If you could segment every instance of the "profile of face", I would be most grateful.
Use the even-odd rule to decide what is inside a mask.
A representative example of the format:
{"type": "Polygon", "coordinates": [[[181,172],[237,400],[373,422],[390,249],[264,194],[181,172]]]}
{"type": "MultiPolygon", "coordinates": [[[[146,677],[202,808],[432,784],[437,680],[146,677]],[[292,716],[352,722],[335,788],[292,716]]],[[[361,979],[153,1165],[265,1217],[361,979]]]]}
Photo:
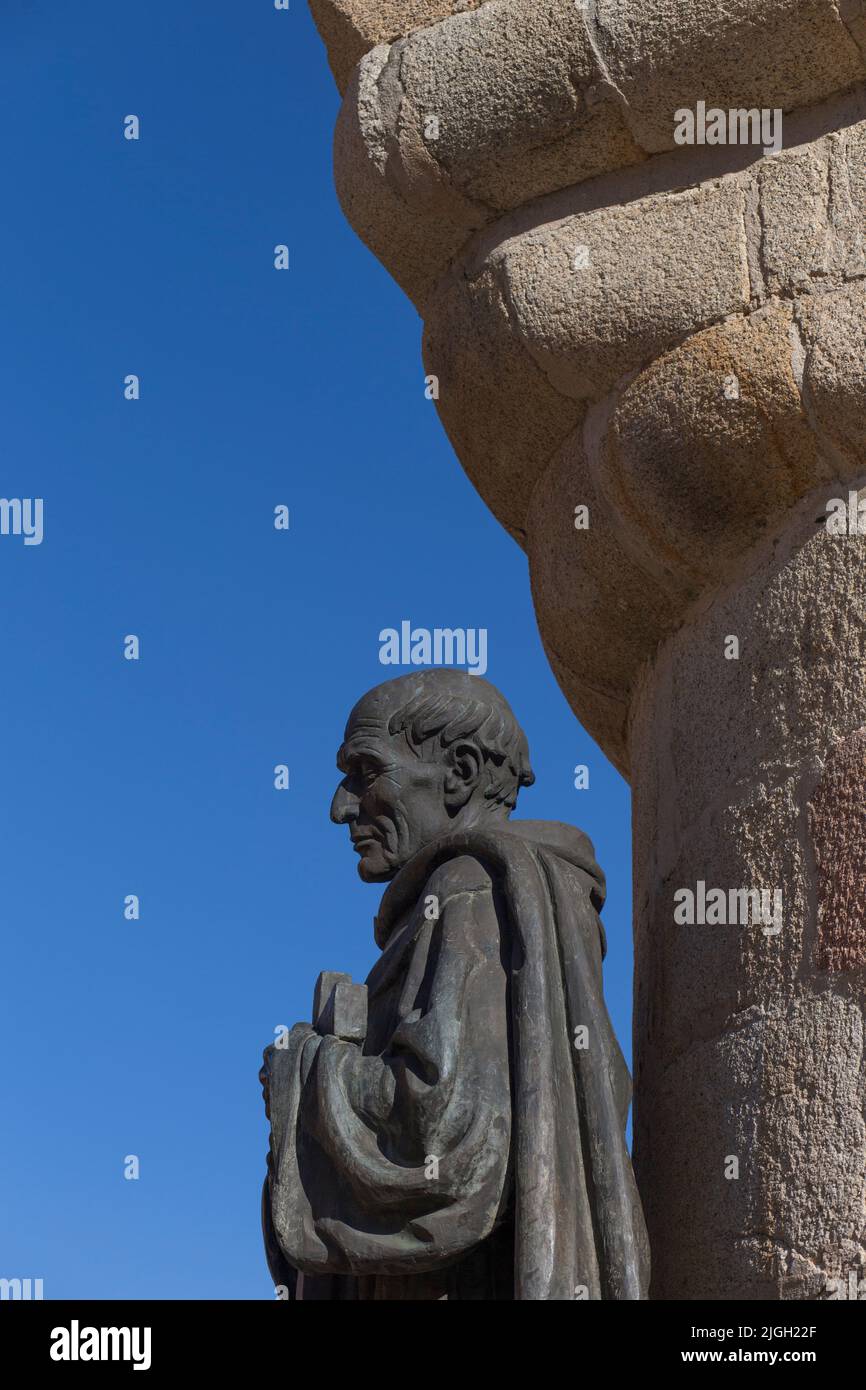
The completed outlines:
{"type": "Polygon", "coordinates": [[[365,882],[389,881],[419,849],[444,833],[472,822],[482,798],[479,794],[484,762],[476,745],[469,740],[454,743],[448,750],[439,749],[431,762],[420,758],[412,749],[403,734],[389,734],[389,719],[407,698],[396,681],[369,692],[352,711],[336,764],[344,775],[331,804],[331,820],[348,826],[353,845],[360,857],[358,873],[365,882]]]}

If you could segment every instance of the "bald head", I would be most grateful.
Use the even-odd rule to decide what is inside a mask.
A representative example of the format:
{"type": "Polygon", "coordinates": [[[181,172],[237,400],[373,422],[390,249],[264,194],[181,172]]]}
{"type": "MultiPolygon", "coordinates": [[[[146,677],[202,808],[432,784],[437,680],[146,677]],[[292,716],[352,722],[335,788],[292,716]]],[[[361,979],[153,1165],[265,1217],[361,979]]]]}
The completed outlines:
{"type": "Polygon", "coordinates": [[[332,819],[349,825],[352,840],[361,857],[360,877],[373,882],[390,878],[423,845],[445,833],[490,818],[506,819],[515,805],[520,787],[533,782],[526,740],[506,700],[488,681],[453,669],[441,668],[410,673],[371,689],[353,708],[338,755],[338,766],[345,775],[332,804],[332,819]]]}

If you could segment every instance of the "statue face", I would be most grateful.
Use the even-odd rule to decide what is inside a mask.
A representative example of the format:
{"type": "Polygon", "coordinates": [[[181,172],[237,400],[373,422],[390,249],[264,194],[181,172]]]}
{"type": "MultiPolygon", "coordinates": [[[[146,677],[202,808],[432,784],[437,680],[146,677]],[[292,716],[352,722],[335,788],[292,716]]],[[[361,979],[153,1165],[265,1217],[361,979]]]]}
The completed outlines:
{"type": "Polygon", "coordinates": [[[423,762],[413,753],[400,735],[393,737],[387,731],[388,712],[373,701],[362,701],[353,713],[337,759],[338,767],[345,775],[333,799],[330,816],[336,823],[348,825],[353,845],[360,856],[359,875],[366,882],[380,882],[391,878],[420,848],[453,826],[446,805],[445,790],[446,764],[423,762]]]}

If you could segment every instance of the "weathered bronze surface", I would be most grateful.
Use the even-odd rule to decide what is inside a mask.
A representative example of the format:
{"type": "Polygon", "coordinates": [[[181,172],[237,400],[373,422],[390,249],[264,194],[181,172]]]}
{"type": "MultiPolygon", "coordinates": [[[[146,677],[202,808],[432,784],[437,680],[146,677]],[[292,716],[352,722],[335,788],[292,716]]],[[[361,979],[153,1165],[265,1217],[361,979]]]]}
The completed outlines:
{"type": "Polygon", "coordinates": [[[338,756],[342,779],[331,806],[332,819],[348,827],[364,881],[387,883],[374,930],[381,953],[364,986],[328,971],[316,986],[312,1024],[300,1023],[266,1051],[261,1075],[272,1133],[262,1209],[266,1249],[273,1278],[293,1299],[638,1299],[646,1297],[649,1261],[644,1224],[624,1137],[631,1083],[605,1008],[602,989],[604,879],[587,836],[564,823],[510,820],[520,788],[534,781],[525,737],[503,696],[484,680],[452,669],[412,673],[372,689],[353,709],[338,756]]]}

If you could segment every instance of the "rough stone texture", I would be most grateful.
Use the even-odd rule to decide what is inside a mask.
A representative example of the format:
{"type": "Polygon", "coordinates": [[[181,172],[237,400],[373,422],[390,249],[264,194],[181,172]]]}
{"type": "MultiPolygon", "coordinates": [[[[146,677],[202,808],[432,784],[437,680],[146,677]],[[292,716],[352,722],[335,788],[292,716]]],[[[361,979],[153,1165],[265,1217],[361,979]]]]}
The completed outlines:
{"type": "Polygon", "coordinates": [[[801,306],[798,316],[804,342],[803,393],[810,420],[828,455],[835,458],[846,473],[854,473],[866,450],[866,309],[866,287],[860,281],[837,293],[808,301],[801,306]]]}
{"type": "Polygon", "coordinates": [[[818,875],[818,965],[821,970],[842,971],[866,968],[866,730],[861,729],[833,749],[828,757],[823,776],[810,801],[810,828],[818,875]]]}
{"type": "Polygon", "coordinates": [[[593,399],[610,390],[624,376],[691,332],[749,305],[749,279],[742,236],[743,192],[736,185],[714,185],[671,196],[651,196],[620,208],[590,210],[511,238],[489,255],[488,264],[498,273],[517,333],[557,390],[576,399],[593,399]],[[575,267],[575,248],[584,248],[585,267],[575,267]]]}
{"type": "MultiPolygon", "coordinates": [[[[847,372],[845,418],[862,438],[858,346],[863,320],[856,309],[866,266],[859,243],[866,223],[866,104],[860,93],[789,121],[794,146],[756,165],[749,151],[683,151],[536,201],[478,234],[427,300],[424,359],[427,371],[441,376],[440,414],[464,466],[497,517],[518,537],[527,534],[526,504],[546,465],[586,413],[566,406],[602,400],[627,375],[716,321],[773,305],[779,295],[798,307],[791,329],[792,367],[800,377],[809,334],[817,347],[805,363],[807,407],[825,448],[842,419],[823,421],[815,381],[815,401],[808,398],[813,373],[847,372]],[[802,168],[824,170],[827,198],[804,255],[803,222],[793,215],[806,198],[796,179],[802,168]],[[832,122],[847,123],[843,140],[825,132],[832,122]],[[574,250],[586,247],[586,268],[574,269],[574,250]],[[836,337],[833,322],[844,312],[846,339],[836,337]],[[668,191],[687,168],[687,189],[668,191]],[[828,348],[820,348],[822,322],[827,322],[828,348]],[[510,365],[500,388],[503,359],[510,365]]],[[[427,270],[422,246],[418,264],[427,270]]]]}
{"type": "Polygon", "coordinates": [[[815,524],[823,492],[797,507],[782,533],[753,550],[734,581],[700,604],[649,665],[632,708],[631,753],[634,770],[636,922],[636,1166],[648,1214],[656,1297],[816,1297],[831,1279],[863,1263],[865,1170],[862,970],[853,959],[840,974],[820,943],[815,901],[850,920],[860,894],[862,932],[863,814],[862,745],[850,740],[866,719],[866,538],[835,538],[815,524]],[[676,926],[673,892],[702,878],[707,885],[784,888],[783,931],[769,938],[756,926],[676,926]],[[814,843],[839,856],[834,869],[815,871],[814,843]],[[727,635],[740,636],[740,659],[724,659],[727,635]],[[739,1180],[723,1177],[727,1155],[740,1158],[739,1180]],[[816,808],[811,835],[806,810],[810,798],[816,808]]]}
{"type": "Polygon", "coordinates": [[[650,658],[661,634],[674,629],[677,610],[663,587],[633,563],[617,537],[614,521],[601,502],[580,434],[572,445],[560,451],[535,490],[528,525],[528,549],[533,597],[545,650],[560,685],[585,726],[626,776],[628,771],[627,722],[630,683],[642,663],[650,658]],[[589,506],[590,526],[580,532],[575,527],[575,507],[589,506]]]}
{"type": "Polygon", "coordinates": [[[416,28],[432,24],[445,17],[477,8],[484,0],[310,0],[310,7],[320,34],[326,46],[332,70],[340,92],[344,92],[353,70],[364,54],[383,41],[390,42],[416,28]]]}
{"type": "MultiPolygon", "coordinates": [[[[836,485],[843,494],[862,469],[855,456],[822,447],[824,434],[814,429],[809,414],[831,413],[821,397],[805,406],[798,381],[800,344],[789,305],[775,302],[748,316],[736,316],[689,338],[590,411],[583,426],[565,444],[536,485],[528,523],[528,547],[539,626],[560,683],[582,721],[624,772],[630,768],[623,717],[643,661],[650,659],[657,644],[684,620],[689,605],[711,584],[721,582],[739,555],[774,528],[797,500],[825,481],[828,499],[836,485]],[[587,532],[573,529],[574,505],[589,504],[593,521],[587,532]]],[[[838,296],[826,295],[819,302],[828,307],[838,296]]]]}
{"type": "Polygon", "coordinates": [[[444,177],[420,141],[406,137],[399,161],[393,154],[393,141],[382,110],[383,91],[392,106],[400,101],[389,49],[383,45],[373,50],[355,71],[336,125],[334,154],[338,194],[346,217],[374,254],[384,260],[394,238],[400,244],[400,265],[390,267],[404,290],[420,302],[431,287],[440,267],[447,263],[472,232],[485,225],[484,210],[449,190],[444,177]]]}
{"type": "MultiPolygon", "coordinates": [[[[656,1297],[814,1298],[861,1259],[864,1224],[862,792],[857,785],[864,711],[864,537],[832,537],[821,524],[830,501],[864,485],[866,414],[866,7],[858,0],[541,0],[489,0],[477,10],[407,21],[399,35],[369,26],[339,120],[335,157],[338,190],[350,222],[414,300],[425,321],[424,369],[439,378],[438,412],[471,481],[527,554],[539,628],[552,669],[577,715],[635,787],[637,1162],[653,1235],[656,1297]],[[701,880],[727,888],[784,887],[784,933],[674,926],[673,892],[701,880]],[[675,146],[675,111],[710,106],[783,110],[784,148],[770,156],[757,146],[675,146]],[[725,636],[741,637],[740,661],[723,659],[725,636]],[[725,1155],[741,1157],[740,1179],[723,1178],[725,1155]],[[575,529],[575,507],[589,507],[590,528],[575,529]]],[[[367,5],[340,0],[337,8],[363,15],[367,5]]]]}
{"type": "Polygon", "coordinates": [[[506,330],[510,320],[506,287],[493,267],[482,269],[470,285],[461,278],[444,287],[425,330],[424,357],[426,371],[439,377],[439,413],[456,452],[470,478],[493,511],[522,546],[526,544],[527,515],[534,486],[550,458],[584,418],[585,405],[559,392],[529,353],[521,337],[506,330]]]}
{"type": "MultiPolygon", "coordinates": [[[[828,0],[764,0],[755,12],[753,0],[738,0],[734,24],[727,4],[708,0],[696,8],[691,0],[628,7],[615,0],[603,26],[569,0],[489,0],[478,9],[458,14],[365,54],[347,91],[340,122],[346,128],[334,158],[338,189],[350,221],[407,291],[419,304],[466,239],[458,234],[470,211],[481,226],[539,196],[645,161],[647,156],[675,148],[676,110],[716,98],[723,109],[761,107],[791,111],[814,105],[866,77],[863,56],[828,0]],[[629,36],[648,25],[657,40],[677,34],[663,65],[654,67],[636,52],[629,36]],[[420,223],[433,235],[424,271],[417,264],[420,223]],[[742,48],[747,36],[755,43],[746,62],[742,48]],[[450,238],[442,237],[439,221],[453,225],[450,238]],[[395,200],[403,205],[403,216],[394,222],[395,200]],[[356,205],[366,210],[356,223],[351,212],[356,205]],[[706,22],[716,42],[701,32],[706,22]],[[439,122],[431,135],[429,118],[439,122]]],[[[707,155],[694,147],[677,154],[707,155]]]]}
{"type": "Polygon", "coordinates": [[[657,151],[671,147],[671,113],[704,100],[708,108],[780,108],[787,111],[816,102],[863,77],[862,54],[832,3],[825,0],[684,0],[601,0],[589,5],[613,84],[624,98],[637,139],[646,150],[657,151]]]}
{"type": "Polygon", "coordinates": [[[604,75],[579,9],[560,0],[538,0],[529,8],[520,0],[492,0],[481,9],[422,32],[394,47],[402,96],[398,140],[403,146],[410,127],[448,177],[450,185],[495,212],[642,158],[615,106],[598,90],[604,75]],[[430,115],[438,118],[435,136],[426,135],[424,125],[430,115]]]}
{"type": "Polygon", "coordinates": [[[772,305],[749,316],[733,317],[687,339],[680,347],[656,360],[623,391],[613,410],[604,448],[598,459],[599,483],[618,518],[620,533],[636,561],[670,590],[680,607],[727,573],[731,559],[749,547],[769,524],[827,473],[808,425],[792,367],[791,312],[787,306],[772,305]]]}

